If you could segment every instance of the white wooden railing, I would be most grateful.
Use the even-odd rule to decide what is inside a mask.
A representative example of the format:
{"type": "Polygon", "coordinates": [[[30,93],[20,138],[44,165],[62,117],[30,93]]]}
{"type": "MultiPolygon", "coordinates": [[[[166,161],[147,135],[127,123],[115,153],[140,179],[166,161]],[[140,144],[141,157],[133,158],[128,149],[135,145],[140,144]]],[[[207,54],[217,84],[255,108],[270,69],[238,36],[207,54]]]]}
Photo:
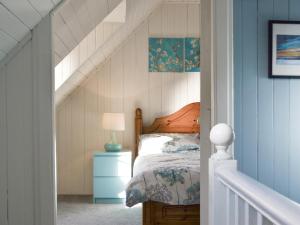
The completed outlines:
{"type": "MultiPolygon", "coordinates": [[[[233,140],[235,135],[232,135],[231,140],[229,140],[220,144],[215,139],[211,137],[212,142],[216,144],[217,152],[210,160],[210,214],[209,221],[210,225],[292,225],[300,225],[300,205],[278,193],[264,185],[237,170],[236,161],[231,159],[228,155],[224,158],[224,153],[233,140]],[[222,155],[218,155],[219,148],[222,144],[222,155]]],[[[228,140],[230,135],[226,135],[228,140]]]]}

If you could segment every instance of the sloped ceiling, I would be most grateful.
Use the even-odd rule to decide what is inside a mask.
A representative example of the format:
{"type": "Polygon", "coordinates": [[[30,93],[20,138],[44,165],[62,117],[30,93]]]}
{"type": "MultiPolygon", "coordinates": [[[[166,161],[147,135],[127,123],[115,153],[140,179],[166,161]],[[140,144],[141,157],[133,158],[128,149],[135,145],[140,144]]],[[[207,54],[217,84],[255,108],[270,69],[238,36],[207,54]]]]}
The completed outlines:
{"type": "Polygon", "coordinates": [[[56,104],[58,104],[80,84],[88,75],[93,69],[107,58],[108,58],[113,51],[134,31],[143,20],[147,18],[150,14],[156,7],[164,1],[161,0],[126,0],[126,20],[124,24],[117,23],[105,24],[108,26],[112,26],[116,29],[111,28],[110,35],[105,39],[98,40],[97,36],[98,30],[104,24],[100,24],[88,35],[92,36],[90,45],[95,47],[87,54],[85,54],[86,59],[81,62],[77,63],[76,68],[68,66],[72,63],[71,55],[66,57],[56,68],[55,74],[56,78],[59,77],[65,77],[69,72],[68,78],[58,85],[61,86],[56,90],[55,97],[56,104]],[[66,59],[67,70],[62,62],[66,59]]]}
{"type": "Polygon", "coordinates": [[[51,9],[55,7],[61,0],[0,0],[0,61],[28,34],[33,27],[39,23],[43,17],[47,15],[51,9]]]}
{"type": "Polygon", "coordinates": [[[54,12],[53,23],[53,30],[55,61],[55,66],[74,49],[97,25],[119,5],[122,0],[65,0],[61,6],[54,12]]]}

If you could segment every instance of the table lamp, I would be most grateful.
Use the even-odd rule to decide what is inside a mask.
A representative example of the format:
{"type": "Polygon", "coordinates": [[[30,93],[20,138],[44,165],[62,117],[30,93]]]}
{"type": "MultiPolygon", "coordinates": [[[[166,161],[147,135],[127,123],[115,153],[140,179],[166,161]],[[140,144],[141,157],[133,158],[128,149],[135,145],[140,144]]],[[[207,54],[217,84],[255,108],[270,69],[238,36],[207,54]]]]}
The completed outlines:
{"type": "Polygon", "coordinates": [[[122,149],[122,145],[117,143],[116,135],[116,131],[124,131],[125,129],[125,124],[124,113],[104,113],[103,116],[102,124],[104,129],[112,131],[111,135],[111,139],[110,142],[105,144],[104,146],[106,151],[109,152],[117,152],[121,150],[122,149]]]}

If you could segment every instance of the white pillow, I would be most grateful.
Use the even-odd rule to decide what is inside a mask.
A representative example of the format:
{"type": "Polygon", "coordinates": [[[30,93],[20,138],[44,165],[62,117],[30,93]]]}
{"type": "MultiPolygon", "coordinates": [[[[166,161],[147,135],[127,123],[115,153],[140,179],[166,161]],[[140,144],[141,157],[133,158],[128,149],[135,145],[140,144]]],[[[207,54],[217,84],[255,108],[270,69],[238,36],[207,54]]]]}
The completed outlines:
{"type": "Polygon", "coordinates": [[[173,140],[173,138],[172,137],[159,134],[145,134],[147,135],[142,135],[140,136],[139,151],[139,155],[145,155],[162,153],[163,148],[166,143],[173,140]]]}
{"type": "Polygon", "coordinates": [[[199,135],[195,134],[188,134],[166,133],[161,133],[159,134],[145,134],[140,136],[139,151],[139,155],[145,155],[163,153],[180,153],[190,151],[198,151],[200,150],[199,143],[200,145],[200,140],[197,136],[199,135]]]}

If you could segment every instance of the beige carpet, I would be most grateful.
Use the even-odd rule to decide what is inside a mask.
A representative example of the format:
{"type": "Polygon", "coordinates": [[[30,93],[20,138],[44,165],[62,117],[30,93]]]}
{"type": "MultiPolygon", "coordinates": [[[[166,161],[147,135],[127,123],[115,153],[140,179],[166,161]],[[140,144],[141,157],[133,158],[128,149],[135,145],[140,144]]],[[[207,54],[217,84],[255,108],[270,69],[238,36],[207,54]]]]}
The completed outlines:
{"type": "Polygon", "coordinates": [[[57,225],[142,225],[142,210],[141,205],[132,208],[128,208],[122,204],[93,204],[90,197],[64,197],[58,199],[58,212],[57,225]]]}

